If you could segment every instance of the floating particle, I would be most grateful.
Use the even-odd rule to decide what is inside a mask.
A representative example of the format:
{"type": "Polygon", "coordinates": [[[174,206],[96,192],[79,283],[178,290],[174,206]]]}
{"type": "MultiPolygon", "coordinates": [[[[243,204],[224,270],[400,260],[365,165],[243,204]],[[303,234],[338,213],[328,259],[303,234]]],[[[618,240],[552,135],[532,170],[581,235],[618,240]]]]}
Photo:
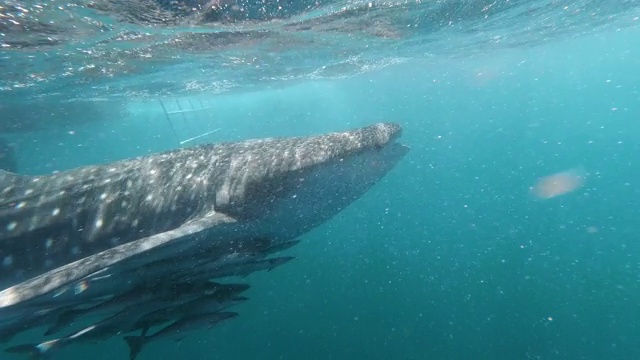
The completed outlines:
{"type": "Polygon", "coordinates": [[[579,188],[583,185],[586,175],[583,169],[572,169],[544,177],[538,180],[531,190],[534,196],[540,199],[548,199],[569,193],[579,188]]]}

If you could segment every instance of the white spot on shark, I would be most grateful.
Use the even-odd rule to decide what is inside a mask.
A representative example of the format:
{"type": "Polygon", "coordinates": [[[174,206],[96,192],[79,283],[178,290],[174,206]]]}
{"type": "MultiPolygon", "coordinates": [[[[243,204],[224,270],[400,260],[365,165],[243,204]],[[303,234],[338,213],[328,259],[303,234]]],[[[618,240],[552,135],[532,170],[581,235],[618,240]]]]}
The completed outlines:
{"type": "Polygon", "coordinates": [[[80,251],[79,247],[75,246],[71,248],[71,254],[74,255],[78,255],[80,251]]]}
{"type": "Polygon", "coordinates": [[[27,202],[23,201],[21,202],[16,205],[16,209],[20,209],[26,206],[27,202]]]}
{"type": "Polygon", "coordinates": [[[32,189],[27,189],[24,194],[27,195],[29,195],[33,193],[35,191],[32,189]]]}
{"type": "Polygon", "coordinates": [[[103,193],[100,195],[100,199],[103,200],[107,198],[107,194],[105,193],[103,193]]]}
{"type": "Polygon", "coordinates": [[[96,220],[95,225],[96,228],[101,228],[103,224],[103,222],[102,218],[100,218],[96,220]]]}
{"type": "Polygon", "coordinates": [[[45,245],[48,250],[53,244],[53,240],[51,238],[47,238],[45,242],[45,245]]]}
{"type": "Polygon", "coordinates": [[[60,214],[60,209],[58,208],[56,208],[52,210],[52,216],[56,216],[60,214]]]}
{"type": "Polygon", "coordinates": [[[9,231],[13,231],[17,227],[18,223],[14,221],[13,221],[8,224],[7,223],[6,229],[9,231]]]}

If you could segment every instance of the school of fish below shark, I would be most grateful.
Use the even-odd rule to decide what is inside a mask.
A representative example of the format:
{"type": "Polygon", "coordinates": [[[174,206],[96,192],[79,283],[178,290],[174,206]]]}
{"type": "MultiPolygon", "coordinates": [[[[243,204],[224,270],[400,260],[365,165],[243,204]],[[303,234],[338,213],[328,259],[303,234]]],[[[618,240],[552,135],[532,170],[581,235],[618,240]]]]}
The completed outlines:
{"type": "Polygon", "coordinates": [[[277,254],[297,244],[301,235],[322,224],[359,198],[384,177],[408,153],[408,148],[394,141],[400,137],[402,127],[393,123],[382,123],[345,132],[303,137],[254,140],[192,147],[101,165],[89,166],[46,176],[23,176],[6,172],[0,172],[0,341],[5,344],[5,353],[39,359],[55,354],[56,350],[78,343],[95,342],[119,335],[129,347],[131,360],[135,359],[147,344],[169,338],[180,339],[193,331],[204,329],[238,316],[233,307],[247,300],[243,294],[251,285],[232,281],[258,271],[270,271],[294,258],[277,254]],[[44,338],[33,343],[12,343],[15,334],[41,328],[44,338]]]}

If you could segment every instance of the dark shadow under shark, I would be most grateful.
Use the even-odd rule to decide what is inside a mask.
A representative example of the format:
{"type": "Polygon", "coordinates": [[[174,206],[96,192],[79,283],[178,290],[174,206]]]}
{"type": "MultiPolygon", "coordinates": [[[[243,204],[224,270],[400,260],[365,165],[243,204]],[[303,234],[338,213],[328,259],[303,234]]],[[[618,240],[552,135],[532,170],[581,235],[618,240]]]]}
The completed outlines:
{"type": "MultiPolygon", "coordinates": [[[[97,166],[90,166],[46,176],[20,176],[5,172],[0,175],[0,316],[8,323],[36,309],[75,305],[115,293],[150,279],[136,270],[159,264],[160,275],[180,269],[184,273],[227,254],[236,253],[248,244],[255,244],[257,239],[267,239],[271,247],[287,243],[328,220],[365,193],[394,167],[409,150],[395,141],[401,134],[401,126],[391,123],[383,123],[346,132],[304,137],[255,140],[193,147],[97,166]],[[125,282],[121,274],[129,274],[125,282]]],[[[157,272],[150,271],[149,276],[159,276],[157,272]]]]}

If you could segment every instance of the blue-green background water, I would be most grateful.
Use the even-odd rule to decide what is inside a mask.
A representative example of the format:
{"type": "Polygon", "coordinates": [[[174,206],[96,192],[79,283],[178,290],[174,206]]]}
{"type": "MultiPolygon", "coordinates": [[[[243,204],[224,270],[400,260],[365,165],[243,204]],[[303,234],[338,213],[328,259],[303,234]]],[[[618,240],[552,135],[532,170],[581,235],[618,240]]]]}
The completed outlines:
{"type": "MultiPolygon", "coordinates": [[[[45,130],[7,136],[15,146],[21,173],[45,173],[178,147],[179,140],[217,128],[221,129],[201,141],[225,141],[256,137],[300,135],[347,129],[380,121],[397,121],[405,127],[402,140],[413,150],[383,182],[331,221],[303,237],[302,243],[288,251],[298,259],[271,272],[250,275],[249,302],[238,307],[240,318],[186,338],[180,345],[156,343],[143,351],[142,359],[640,359],[637,337],[640,296],[638,224],[640,127],[640,32],[634,27],[547,42],[534,47],[506,49],[438,59],[416,59],[346,79],[300,81],[296,84],[206,97],[204,104],[212,109],[170,116],[176,132],[172,131],[157,98],[127,103],[127,115],[104,122],[65,125],[45,130]],[[582,166],[588,174],[582,189],[545,201],[532,199],[529,189],[539,177],[582,166]]],[[[77,346],[60,353],[61,359],[126,359],[128,349],[118,338],[103,344],[77,346]]],[[[201,97],[162,98],[166,106],[200,104],[201,97]]]]}

